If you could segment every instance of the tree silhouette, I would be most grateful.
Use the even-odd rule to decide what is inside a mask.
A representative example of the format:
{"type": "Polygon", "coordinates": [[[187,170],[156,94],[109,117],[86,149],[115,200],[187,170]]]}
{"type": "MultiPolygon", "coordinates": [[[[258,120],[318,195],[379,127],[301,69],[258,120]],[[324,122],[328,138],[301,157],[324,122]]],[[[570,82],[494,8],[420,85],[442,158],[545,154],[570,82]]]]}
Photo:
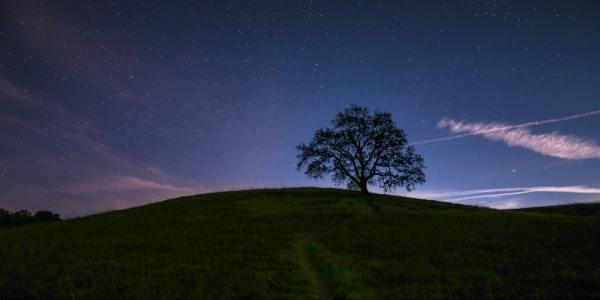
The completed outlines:
{"type": "Polygon", "coordinates": [[[13,218],[13,223],[16,225],[22,225],[32,223],[34,220],[31,213],[29,211],[25,210],[20,210],[12,214],[13,218]]]}
{"type": "Polygon", "coordinates": [[[10,212],[1,208],[0,209],[0,228],[9,227],[14,227],[39,222],[47,222],[60,221],[61,219],[59,214],[54,213],[50,211],[39,211],[33,215],[27,210],[20,210],[13,213],[10,212]]]}
{"type": "Polygon", "coordinates": [[[317,179],[323,178],[327,174],[331,174],[332,180],[338,184],[345,183],[352,189],[359,189],[367,195],[369,185],[377,185],[387,192],[403,186],[408,191],[414,190],[417,184],[425,183],[424,165],[422,156],[417,154],[413,146],[409,146],[403,129],[396,127],[390,113],[375,111],[372,115],[366,107],[356,105],[352,105],[336,115],[331,128],[319,129],[308,145],[303,143],[297,146],[299,153],[297,166],[300,171],[306,166],[305,175],[317,179]]]}
{"type": "Polygon", "coordinates": [[[37,211],[33,217],[33,219],[37,222],[46,222],[59,221],[60,219],[60,215],[52,212],[50,211],[37,211]]]}

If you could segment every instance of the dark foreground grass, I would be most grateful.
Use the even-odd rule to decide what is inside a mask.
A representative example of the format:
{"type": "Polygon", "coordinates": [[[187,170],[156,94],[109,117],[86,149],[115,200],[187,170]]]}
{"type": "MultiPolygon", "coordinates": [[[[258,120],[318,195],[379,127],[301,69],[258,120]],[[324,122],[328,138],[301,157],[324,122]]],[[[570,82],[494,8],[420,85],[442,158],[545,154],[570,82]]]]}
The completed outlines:
{"type": "Polygon", "coordinates": [[[541,210],[521,211],[501,211],[387,196],[371,196],[375,206],[369,206],[367,197],[354,192],[325,189],[284,189],[219,193],[181,198],[142,207],[50,224],[38,224],[0,231],[0,299],[320,299],[529,298],[566,298],[579,299],[600,297],[600,218],[593,215],[561,214],[541,210]]]}

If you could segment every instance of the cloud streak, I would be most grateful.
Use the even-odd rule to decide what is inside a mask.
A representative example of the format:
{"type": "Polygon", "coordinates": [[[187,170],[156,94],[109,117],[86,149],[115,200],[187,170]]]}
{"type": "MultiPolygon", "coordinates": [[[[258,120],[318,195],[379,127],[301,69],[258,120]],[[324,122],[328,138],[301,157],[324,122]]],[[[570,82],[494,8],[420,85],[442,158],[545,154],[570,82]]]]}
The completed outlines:
{"type": "Polygon", "coordinates": [[[555,132],[546,134],[533,134],[527,128],[529,127],[562,122],[593,116],[600,115],[600,110],[597,110],[588,112],[564,117],[524,123],[520,124],[486,123],[477,122],[473,123],[462,122],[447,118],[442,119],[438,124],[438,128],[444,128],[448,127],[456,135],[440,138],[420,141],[411,144],[416,145],[428,144],[458,139],[471,136],[480,135],[492,140],[502,141],[506,143],[510,146],[517,146],[532,150],[539,153],[550,156],[571,159],[600,158],[600,147],[594,141],[587,141],[577,137],[569,135],[562,135],[555,132]]]}
{"type": "Polygon", "coordinates": [[[0,75],[0,99],[6,111],[0,111],[0,134],[8,137],[0,142],[0,150],[3,160],[0,165],[0,207],[12,210],[25,209],[33,211],[46,209],[58,212],[64,217],[71,217],[108,210],[125,208],[183,195],[195,194],[206,191],[206,187],[191,183],[163,169],[159,162],[130,154],[103,141],[101,132],[92,120],[83,119],[73,111],[53,109],[53,101],[34,89],[29,89],[11,79],[0,75]],[[61,145],[55,149],[44,148],[47,144],[61,145]],[[19,142],[14,142],[15,131],[19,133],[19,142]],[[26,110],[27,114],[19,113],[26,110]]]}
{"type": "Polygon", "coordinates": [[[544,192],[547,193],[563,193],[586,194],[595,194],[600,195],[600,188],[578,185],[571,186],[548,186],[526,187],[497,188],[495,189],[479,189],[458,191],[421,193],[410,194],[413,196],[431,199],[437,199],[450,202],[460,202],[468,200],[498,198],[524,194],[544,192]]]}
{"type": "Polygon", "coordinates": [[[448,127],[453,133],[477,135],[481,135],[489,140],[501,141],[510,146],[524,148],[548,156],[566,159],[581,159],[600,158],[600,146],[596,142],[582,139],[572,135],[564,135],[556,132],[539,134],[533,133],[525,127],[533,125],[522,124],[518,127],[500,123],[469,123],[457,121],[450,119],[443,119],[437,126],[443,128],[448,127]]]}
{"type": "Polygon", "coordinates": [[[192,194],[196,191],[188,187],[182,187],[147,179],[131,176],[118,175],[107,178],[103,180],[97,180],[93,182],[89,182],[65,187],[57,191],[72,194],[86,195],[87,194],[107,192],[120,192],[141,190],[148,191],[156,190],[169,192],[186,195],[188,194],[192,194]]]}
{"type": "Polygon", "coordinates": [[[432,143],[479,135],[491,140],[503,142],[510,146],[524,148],[548,156],[566,159],[587,159],[600,158],[600,146],[595,141],[587,140],[571,135],[566,135],[555,132],[538,134],[531,132],[528,127],[561,122],[592,116],[600,115],[600,110],[597,110],[588,112],[564,117],[524,123],[515,125],[502,123],[463,122],[447,118],[442,119],[438,124],[438,128],[449,128],[451,132],[457,134],[452,136],[421,141],[411,144],[416,145],[432,143]]]}
{"type": "Polygon", "coordinates": [[[0,201],[0,207],[11,210],[25,209],[33,211],[46,209],[58,212],[64,217],[70,218],[109,210],[123,209],[181,196],[201,193],[211,191],[203,186],[182,186],[159,180],[155,180],[129,175],[110,174],[80,182],[60,182],[53,184],[38,185],[28,184],[20,184],[9,190],[0,190],[0,200],[6,199],[6,202],[0,201]]]}

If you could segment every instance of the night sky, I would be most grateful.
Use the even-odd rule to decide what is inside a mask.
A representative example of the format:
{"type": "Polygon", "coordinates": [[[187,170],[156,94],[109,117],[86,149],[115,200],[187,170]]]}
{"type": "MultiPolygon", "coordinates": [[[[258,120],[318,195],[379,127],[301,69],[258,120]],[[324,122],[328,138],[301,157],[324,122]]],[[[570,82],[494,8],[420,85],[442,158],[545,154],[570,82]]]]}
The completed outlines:
{"type": "Polygon", "coordinates": [[[327,126],[335,113],[354,103],[389,112],[426,161],[427,183],[408,195],[502,208],[508,208],[600,200],[600,1],[303,1],[297,2],[155,1],[19,1],[0,1],[0,207],[11,210],[52,210],[69,217],[139,205],[180,195],[255,187],[334,186],[330,180],[313,181],[296,170],[296,144],[309,141],[316,129],[327,126]]]}

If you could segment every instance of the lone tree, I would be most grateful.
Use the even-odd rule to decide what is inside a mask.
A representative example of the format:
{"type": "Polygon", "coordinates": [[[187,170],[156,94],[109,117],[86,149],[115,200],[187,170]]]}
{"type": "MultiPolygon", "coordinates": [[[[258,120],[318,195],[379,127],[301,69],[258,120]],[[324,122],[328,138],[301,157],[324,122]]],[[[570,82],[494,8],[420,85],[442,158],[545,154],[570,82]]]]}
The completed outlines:
{"type": "Polygon", "coordinates": [[[396,127],[390,113],[375,111],[372,115],[366,107],[356,105],[352,105],[336,115],[331,128],[319,129],[309,144],[301,144],[296,147],[299,152],[297,166],[300,171],[306,166],[305,175],[318,180],[328,174],[332,174],[332,180],[338,184],[346,183],[349,189],[359,189],[367,195],[369,185],[377,185],[387,192],[404,186],[407,191],[413,191],[416,185],[425,183],[424,164],[422,156],[416,153],[414,147],[408,145],[405,133],[403,129],[396,127]]]}

